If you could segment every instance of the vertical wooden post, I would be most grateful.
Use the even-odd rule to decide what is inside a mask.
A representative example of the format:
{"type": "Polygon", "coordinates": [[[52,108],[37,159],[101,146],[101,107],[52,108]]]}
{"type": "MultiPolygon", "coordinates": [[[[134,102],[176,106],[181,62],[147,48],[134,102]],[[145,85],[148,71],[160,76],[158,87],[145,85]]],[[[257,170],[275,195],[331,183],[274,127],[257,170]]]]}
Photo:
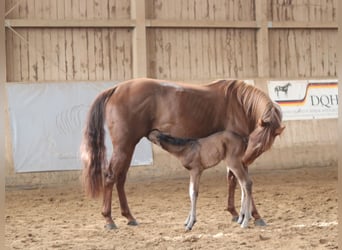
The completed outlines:
{"type": "Polygon", "coordinates": [[[5,90],[6,74],[6,60],[5,37],[5,1],[0,1],[0,139],[0,199],[0,240],[0,244],[4,244],[4,227],[5,223],[4,219],[5,207],[5,175],[6,155],[5,124],[7,120],[6,118],[5,109],[6,105],[5,98],[6,94],[5,90]]]}
{"type": "Polygon", "coordinates": [[[263,85],[259,85],[263,90],[267,89],[266,81],[269,77],[270,68],[269,57],[269,46],[268,31],[267,8],[267,0],[255,0],[255,4],[256,20],[259,28],[257,32],[257,38],[256,36],[257,44],[257,52],[258,74],[259,79],[256,81],[263,85]]]}
{"type": "MultiPolygon", "coordinates": [[[[342,50],[341,46],[337,46],[342,43],[342,14],[341,16],[342,10],[342,1],[338,1],[337,5],[337,13],[341,13],[337,15],[338,29],[338,37],[336,49],[337,57],[337,72],[339,85],[338,90],[339,98],[341,97],[342,93],[342,89],[341,85],[342,81],[342,50]]],[[[338,138],[338,152],[341,152],[342,148],[342,109],[341,102],[339,102],[338,113],[339,118],[338,121],[338,138]]],[[[342,156],[339,155],[338,164],[338,173],[339,185],[338,189],[341,190],[342,170],[342,156]]],[[[340,217],[339,216],[339,221],[338,225],[339,225],[338,231],[339,237],[338,236],[339,241],[338,244],[341,248],[342,244],[342,225],[340,217]]],[[[341,216],[342,214],[342,192],[338,192],[338,202],[339,200],[338,209],[338,215],[341,216]]]]}
{"type": "Polygon", "coordinates": [[[133,78],[142,77],[147,77],[147,55],[146,50],[147,52],[146,39],[146,19],[145,0],[131,0],[131,18],[136,21],[136,25],[133,32],[133,43],[132,41],[133,49],[133,78]]]}

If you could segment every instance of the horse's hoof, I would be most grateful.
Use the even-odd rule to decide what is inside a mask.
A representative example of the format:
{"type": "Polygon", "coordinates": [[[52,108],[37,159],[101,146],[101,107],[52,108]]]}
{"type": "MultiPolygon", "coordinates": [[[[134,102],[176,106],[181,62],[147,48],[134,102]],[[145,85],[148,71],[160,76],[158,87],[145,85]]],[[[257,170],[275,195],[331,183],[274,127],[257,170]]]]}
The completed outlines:
{"type": "Polygon", "coordinates": [[[129,221],[127,224],[127,225],[132,226],[137,226],[138,224],[139,223],[135,220],[131,220],[133,221],[129,221]]]}
{"type": "Polygon", "coordinates": [[[232,221],[233,222],[238,222],[239,217],[237,216],[233,216],[232,221]]]}
{"type": "Polygon", "coordinates": [[[248,222],[243,221],[245,222],[241,223],[241,228],[248,228],[248,222]]]}
{"type": "Polygon", "coordinates": [[[185,228],[185,232],[188,232],[192,230],[192,227],[190,227],[186,226],[185,228]]]}
{"type": "Polygon", "coordinates": [[[244,215],[240,215],[238,218],[237,222],[238,224],[242,224],[244,220],[245,215],[244,217],[244,215]]]}
{"type": "Polygon", "coordinates": [[[264,220],[260,218],[261,219],[256,219],[254,223],[256,226],[267,226],[267,225],[264,220]]]}
{"type": "Polygon", "coordinates": [[[117,227],[115,223],[110,223],[112,224],[106,224],[104,227],[109,230],[117,229],[117,227]]]}

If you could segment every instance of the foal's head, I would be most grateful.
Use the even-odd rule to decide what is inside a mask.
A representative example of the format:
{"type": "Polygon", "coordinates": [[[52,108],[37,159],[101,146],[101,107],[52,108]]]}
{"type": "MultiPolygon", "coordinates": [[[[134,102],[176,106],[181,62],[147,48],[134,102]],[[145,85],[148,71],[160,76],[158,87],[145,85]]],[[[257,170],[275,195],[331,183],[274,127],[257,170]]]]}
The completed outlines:
{"type": "Polygon", "coordinates": [[[276,137],[282,133],[285,128],[286,127],[281,124],[282,120],[282,114],[280,108],[276,103],[270,102],[265,110],[263,114],[259,119],[256,127],[253,131],[249,136],[248,146],[243,157],[243,163],[247,165],[251,164],[254,160],[264,152],[268,150],[273,144],[276,137]]]}

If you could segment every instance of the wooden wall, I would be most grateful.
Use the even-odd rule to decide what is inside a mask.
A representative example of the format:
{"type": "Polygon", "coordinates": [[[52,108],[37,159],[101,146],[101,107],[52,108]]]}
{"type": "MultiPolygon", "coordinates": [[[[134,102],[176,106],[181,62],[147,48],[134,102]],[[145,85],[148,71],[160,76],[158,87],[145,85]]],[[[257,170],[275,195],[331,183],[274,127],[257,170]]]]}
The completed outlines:
{"type": "MultiPolygon", "coordinates": [[[[112,80],[117,81],[143,76],[196,83],[211,81],[218,78],[230,78],[253,79],[258,87],[267,91],[267,79],[319,79],[336,78],[337,16],[337,0],[5,0],[6,12],[5,16],[6,36],[6,74],[7,82],[86,81],[112,80]]],[[[266,168],[284,168],[304,166],[319,166],[335,164],[337,155],[336,119],[309,121],[291,121],[286,123],[287,129],[283,139],[277,140],[273,149],[255,162],[255,167],[266,168]]],[[[15,175],[11,162],[7,168],[6,183],[10,185],[44,183],[73,181],[77,182],[79,173],[61,172],[20,175],[15,175]]],[[[186,174],[174,158],[154,147],[154,160],[157,167],[135,168],[129,173],[140,178],[144,175],[149,177],[154,176],[186,174]]],[[[6,139],[8,149],[10,140],[6,139]]]]}
{"type": "Polygon", "coordinates": [[[336,77],[336,36],[337,32],[336,13],[337,0],[151,0],[6,0],[6,10],[7,82],[61,81],[70,80],[122,80],[140,76],[189,81],[206,81],[218,78],[281,78],[336,77]]]}

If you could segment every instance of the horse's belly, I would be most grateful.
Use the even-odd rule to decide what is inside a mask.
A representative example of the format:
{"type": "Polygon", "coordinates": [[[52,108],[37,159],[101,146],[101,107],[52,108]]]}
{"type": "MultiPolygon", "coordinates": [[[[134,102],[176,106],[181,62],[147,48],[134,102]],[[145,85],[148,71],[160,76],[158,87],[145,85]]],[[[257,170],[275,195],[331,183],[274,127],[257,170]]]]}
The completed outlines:
{"type": "Polygon", "coordinates": [[[189,113],[185,115],[180,113],[174,115],[166,116],[162,116],[156,119],[153,125],[152,129],[156,128],[164,133],[167,133],[175,137],[186,138],[200,138],[205,137],[213,133],[224,130],[224,122],[217,119],[210,119],[208,116],[206,119],[204,114],[200,115],[189,112],[189,113]]]}

